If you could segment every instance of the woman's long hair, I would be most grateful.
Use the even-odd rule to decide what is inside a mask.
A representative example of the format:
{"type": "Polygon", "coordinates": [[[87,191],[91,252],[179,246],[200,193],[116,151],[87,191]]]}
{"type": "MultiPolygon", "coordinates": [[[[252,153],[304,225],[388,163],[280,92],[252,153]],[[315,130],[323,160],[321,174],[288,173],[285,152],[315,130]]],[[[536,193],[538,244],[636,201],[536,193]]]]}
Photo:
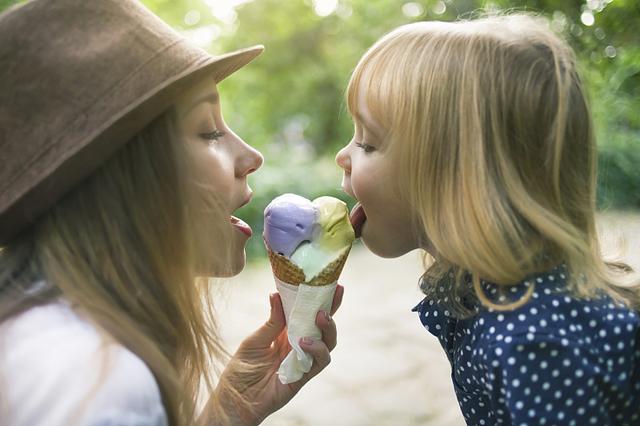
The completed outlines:
{"type": "MultiPolygon", "coordinates": [[[[359,88],[365,87],[365,101],[373,117],[388,131],[387,138],[397,169],[398,192],[419,215],[415,230],[427,236],[437,255],[435,261],[427,256],[424,290],[453,271],[452,291],[457,297],[469,292],[469,276],[478,299],[493,309],[513,309],[526,302],[534,287],[520,300],[503,305],[492,303],[482,291],[481,280],[509,286],[564,262],[569,269],[569,290],[578,297],[592,297],[600,290],[639,307],[638,293],[620,285],[625,265],[606,264],[601,257],[595,222],[596,158],[597,154],[591,116],[574,55],[568,45],[551,31],[545,19],[523,13],[451,23],[421,22],[402,26],[381,38],[360,60],[350,80],[347,97],[350,111],[357,113],[359,88]]],[[[470,314],[466,308],[451,298],[457,313],[470,314]]]]}
{"type": "MultiPolygon", "coordinates": [[[[29,229],[3,248],[0,254],[0,322],[35,305],[49,302],[61,295],[78,311],[139,357],[149,366],[159,385],[171,425],[193,424],[196,401],[203,377],[208,391],[212,389],[211,360],[223,361],[227,355],[220,342],[211,310],[207,279],[196,280],[212,248],[229,240],[230,227],[214,191],[208,187],[206,176],[200,175],[189,147],[178,138],[175,111],[171,109],[159,117],[129,142],[111,159],[67,195],[29,229]]],[[[224,258],[215,260],[219,264],[231,264],[224,258]]],[[[224,394],[234,396],[233,388],[224,394]]]]}

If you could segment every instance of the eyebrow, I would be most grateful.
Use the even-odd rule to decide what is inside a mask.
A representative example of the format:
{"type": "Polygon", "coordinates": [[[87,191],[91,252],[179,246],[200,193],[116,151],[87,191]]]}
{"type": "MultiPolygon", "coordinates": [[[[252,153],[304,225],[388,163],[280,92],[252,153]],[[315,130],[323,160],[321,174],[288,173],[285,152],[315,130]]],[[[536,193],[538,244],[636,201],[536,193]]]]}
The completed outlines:
{"type": "Polygon", "coordinates": [[[382,136],[379,131],[376,130],[374,126],[373,126],[367,121],[364,118],[360,113],[354,111],[353,115],[359,123],[371,133],[375,136],[379,138],[382,136]]]}
{"type": "Polygon", "coordinates": [[[190,111],[200,104],[206,102],[216,105],[219,101],[219,95],[216,93],[209,93],[195,101],[187,108],[183,114],[183,115],[187,115],[190,111]]]}

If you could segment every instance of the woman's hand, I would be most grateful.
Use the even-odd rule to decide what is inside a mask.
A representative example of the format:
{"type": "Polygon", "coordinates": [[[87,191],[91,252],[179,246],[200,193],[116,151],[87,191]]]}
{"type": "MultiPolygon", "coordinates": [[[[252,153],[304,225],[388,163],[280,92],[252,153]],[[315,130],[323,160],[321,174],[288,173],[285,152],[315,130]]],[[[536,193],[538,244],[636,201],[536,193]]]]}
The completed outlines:
{"type": "Polygon", "coordinates": [[[291,349],[287,336],[285,318],[279,293],[270,294],[270,316],[266,323],[243,341],[223,373],[220,384],[214,395],[234,424],[252,425],[260,423],[269,415],[283,406],[313,377],[326,367],[330,361],[330,352],[336,345],[336,326],[331,317],[339,307],[342,301],[344,287],[337,285],[330,314],[320,311],[316,317],[316,324],[322,332],[322,341],[307,341],[303,337],[300,341],[301,348],[314,358],[313,367],[299,381],[285,385],[278,380],[277,372],[280,364],[291,349]],[[251,410],[242,409],[243,403],[238,404],[237,399],[224,388],[229,388],[243,397],[251,404],[251,410]]]}

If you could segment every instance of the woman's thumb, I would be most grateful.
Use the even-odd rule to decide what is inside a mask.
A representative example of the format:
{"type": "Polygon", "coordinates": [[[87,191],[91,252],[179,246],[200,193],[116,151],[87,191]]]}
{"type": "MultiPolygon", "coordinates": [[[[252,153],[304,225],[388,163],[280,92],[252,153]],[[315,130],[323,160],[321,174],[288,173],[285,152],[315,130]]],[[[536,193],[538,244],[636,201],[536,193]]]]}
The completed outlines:
{"type": "Polygon", "coordinates": [[[270,307],[270,315],[267,321],[243,342],[242,346],[248,348],[263,347],[269,347],[274,340],[280,335],[285,326],[285,319],[280,296],[277,292],[269,295],[270,307]]]}

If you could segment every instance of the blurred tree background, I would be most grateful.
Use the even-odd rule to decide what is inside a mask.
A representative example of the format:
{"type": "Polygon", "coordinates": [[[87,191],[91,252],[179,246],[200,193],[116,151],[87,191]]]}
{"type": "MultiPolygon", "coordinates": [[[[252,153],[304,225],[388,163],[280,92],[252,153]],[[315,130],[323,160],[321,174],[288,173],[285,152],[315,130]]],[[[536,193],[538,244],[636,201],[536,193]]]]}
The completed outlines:
{"type": "MultiPolygon", "coordinates": [[[[364,51],[384,33],[399,25],[419,20],[451,20],[472,15],[475,11],[514,9],[541,13],[549,18],[554,29],[562,33],[577,52],[589,91],[596,126],[600,154],[598,200],[600,208],[640,208],[640,31],[636,28],[640,20],[640,2],[636,0],[435,0],[407,1],[395,0],[142,0],[146,5],[179,31],[213,54],[256,44],[265,44],[266,50],[256,61],[221,84],[223,109],[227,122],[249,143],[261,150],[265,156],[265,165],[250,179],[255,200],[238,213],[252,225],[257,236],[261,233],[262,210],[273,197],[284,192],[293,192],[312,198],[322,194],[337,196],[352,204],[340,191],[341,172],[333,161],[336,151],[352,137],[352,123],[346,111],[344,92],[351,71],[364,51]]],[[[251,239],[250,253],[262,253],[261,237],[251,239]]],[[[0,0],[0,10],[17,1],[0,0]]]]}

